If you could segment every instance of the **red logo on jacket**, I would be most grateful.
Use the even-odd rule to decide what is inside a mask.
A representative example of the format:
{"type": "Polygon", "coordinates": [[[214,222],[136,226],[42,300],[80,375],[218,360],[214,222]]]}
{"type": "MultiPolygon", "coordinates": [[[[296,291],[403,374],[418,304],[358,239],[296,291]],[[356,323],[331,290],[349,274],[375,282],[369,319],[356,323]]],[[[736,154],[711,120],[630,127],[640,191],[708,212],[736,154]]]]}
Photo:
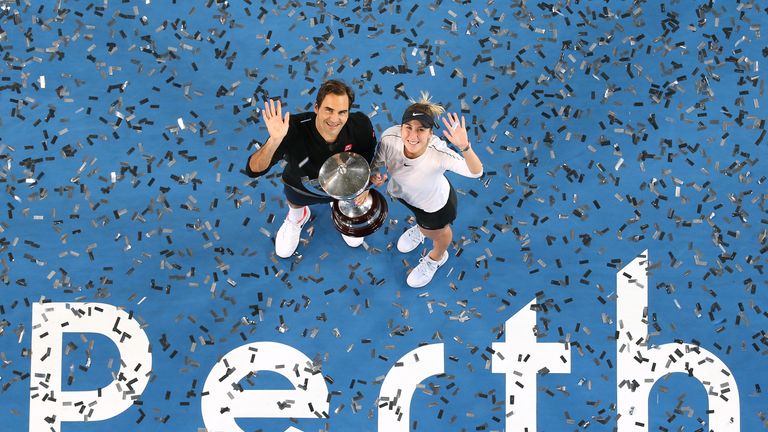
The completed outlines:
{"type": "Polygon", "coordinates": [[[345,144],[344,151],[346,152],[351,151],[353,146],[352,144],[347,144],[346,146],[345,144]]]}

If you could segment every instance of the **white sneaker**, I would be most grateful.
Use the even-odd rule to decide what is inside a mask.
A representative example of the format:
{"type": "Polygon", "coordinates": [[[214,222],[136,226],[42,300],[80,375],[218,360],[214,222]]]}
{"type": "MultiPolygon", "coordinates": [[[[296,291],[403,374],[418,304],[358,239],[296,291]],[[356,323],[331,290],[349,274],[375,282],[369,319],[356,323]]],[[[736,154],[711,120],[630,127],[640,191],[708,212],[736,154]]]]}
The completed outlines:
{"type": "Polygon", "coordinates": [[[435,261],[430,258],[428,254],[421,258],[419,263],[411,272],[408,276],[406,281],[409,286],[413,288],[419,288],[428,284],[432,279],[437,270],[448,260],[449,255],[447,251],[446,251],[440,261],[435,261]]]}
{"type": "Polygon", "coordinates": [[[421,231],[418,225],[414,225],[400,236],[397,243],[397,247],[400,252],[405,253],[411,252],[424,242],[425,237],[421,231]]]}
{"type": "Polygon", "coordinates": [[[304,207],[304,214],[300,222],[296,223],[289,220],[287,216],[283,223],[279,229],[275,238],[275,254],[281,258],[288,258],[295,252],[298,246],[303,225],[308,221],[311,214],[310,208],[307,206],[304,207]]]}
{"type": "Polygon", "coordinates": [[[351,247],[354,248],[358,247],[363,244],[364,240],[364,237],[354,237],[341,234],[342,237],[346,244],[351,247]]]}

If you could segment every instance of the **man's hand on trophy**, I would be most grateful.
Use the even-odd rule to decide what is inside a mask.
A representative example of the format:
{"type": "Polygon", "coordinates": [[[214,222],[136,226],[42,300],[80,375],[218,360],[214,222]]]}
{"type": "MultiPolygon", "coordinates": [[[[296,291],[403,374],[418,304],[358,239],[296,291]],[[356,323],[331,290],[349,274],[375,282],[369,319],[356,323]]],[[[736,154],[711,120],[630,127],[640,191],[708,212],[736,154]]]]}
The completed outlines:
{"type": "Polygon", "coordinates": [[[369,193],[368,188],[361,193],[361,194],[356,197],[354,201],[356,206],[357,205],[362,205],[368,197],[369,193]]]}
{"type": "Polygon", "coordinates": [[[265,106],[262,112],[263,120],[268,130],[270,137],[277,141],[279,143],[287,134],[289,126],[289,121],[290,113],[286,112],[283,116],[281,102],[271,99],[265,102],[265,106]]]}
{"type": "Polygon", "coordinates": [[[386,173],[383,174],[379,173],[375,173],[370,176],[370,181],[375,187],[379,187],[386,181],[388,177],[386,173]]]}

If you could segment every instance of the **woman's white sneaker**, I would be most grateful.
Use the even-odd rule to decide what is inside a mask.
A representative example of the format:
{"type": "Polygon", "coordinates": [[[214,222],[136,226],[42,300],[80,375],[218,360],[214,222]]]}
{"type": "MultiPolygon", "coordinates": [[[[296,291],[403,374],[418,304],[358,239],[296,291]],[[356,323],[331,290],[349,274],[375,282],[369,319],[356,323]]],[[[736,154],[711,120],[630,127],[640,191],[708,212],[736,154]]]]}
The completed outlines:
{"type": "Polygon", "coordinates": [[[437,270],[448,260],[449,255],[447,251],[442,255],[444,256],[439,261],[435,261],[430,258],[428,254],[420,259],[419,263],[411,272],[408,276],[406,281],[409,286],[413,288],[419,288],[428,284],[432,279],[437,270]]]}
{"type": "Polygon", "coordinates": [[[421,231],[418,225],[414,225],[400,236],[397,243],[397,248],[400,252],[405,253],[411,252],[424,242],[425,237],[421,231]]]}

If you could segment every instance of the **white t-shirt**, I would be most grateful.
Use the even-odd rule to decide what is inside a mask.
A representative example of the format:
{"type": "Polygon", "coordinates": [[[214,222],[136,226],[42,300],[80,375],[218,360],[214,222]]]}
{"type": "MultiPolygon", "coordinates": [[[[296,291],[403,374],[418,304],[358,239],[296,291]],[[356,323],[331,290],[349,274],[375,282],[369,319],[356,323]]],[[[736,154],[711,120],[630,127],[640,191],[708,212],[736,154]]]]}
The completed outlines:
{"type": "Polygon", "coordinates": [[[474,174],[470,172],[463,157],[450,149],[444,141],[433,134],[424,153],[416,159],[408,159],[404,153],[404,146],[401,134],[401,126],[397,125],[389,128],[384,131],[374,159],[373,167],[386,166],[389,178],[387,191],[393,198],[401,198],[409,204],[430,213],[438,211],[448,202],[450,186],[443,172],[451,171],[463,176],[471,178],[481,177],[482,173],[474,174]]]}

